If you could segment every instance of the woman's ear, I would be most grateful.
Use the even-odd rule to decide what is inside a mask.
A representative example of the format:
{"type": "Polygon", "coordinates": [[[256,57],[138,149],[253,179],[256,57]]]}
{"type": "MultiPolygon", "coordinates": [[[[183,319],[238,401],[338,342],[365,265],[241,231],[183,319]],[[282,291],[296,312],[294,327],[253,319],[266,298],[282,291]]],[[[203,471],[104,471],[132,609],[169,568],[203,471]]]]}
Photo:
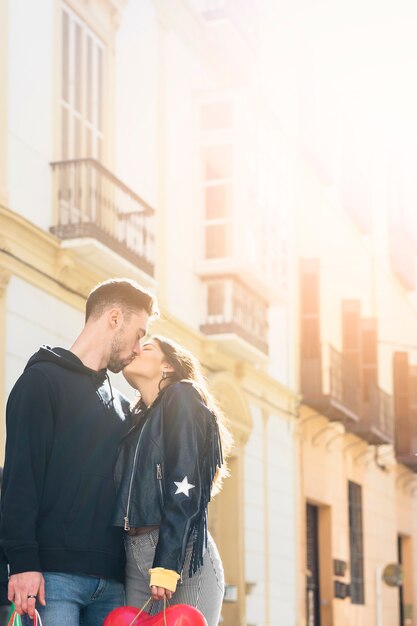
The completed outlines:
{"type": "Polygon", "coordinates": [[[170,364],[168,362],[164,361],[162,365],[163,371],[163,372],[168,373],[174,373],[175,371],[174,367],[170,364]]]}

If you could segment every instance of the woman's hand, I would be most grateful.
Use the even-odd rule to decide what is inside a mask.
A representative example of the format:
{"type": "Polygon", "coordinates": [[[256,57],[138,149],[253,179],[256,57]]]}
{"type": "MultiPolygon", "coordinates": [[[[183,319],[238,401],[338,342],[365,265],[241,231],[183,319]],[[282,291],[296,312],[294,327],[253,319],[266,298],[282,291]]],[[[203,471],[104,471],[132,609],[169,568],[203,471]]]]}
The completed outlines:
{"type": "Polygon", "coordinates": [[[170,601],[174,593],[170,590],[162,587],[158,587],[154,585],[153,584],[150,588],[151,594],[154,601],[162,600],[165,598],[170,601]]]}

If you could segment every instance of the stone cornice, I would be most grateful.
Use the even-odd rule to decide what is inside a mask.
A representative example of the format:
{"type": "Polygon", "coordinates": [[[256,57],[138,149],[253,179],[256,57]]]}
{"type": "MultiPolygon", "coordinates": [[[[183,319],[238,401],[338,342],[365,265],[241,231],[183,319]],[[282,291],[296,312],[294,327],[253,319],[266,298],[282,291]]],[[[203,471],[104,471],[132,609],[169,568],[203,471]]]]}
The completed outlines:
{"type": "Polygon", "coordinates": [[[6,271],[32,283],[72,305],[80,308],[84,307],[84,299],[91,287],[102,278],[79,267],[76,261],[71,265],[66,251],[61,250],[58,238],[36,226],[21,216],[0,205],[0,231],[2,235],[0,239],[0,266],[6,271]],[[67,271],[68,266],[72,268],[67,271]]]}
{"type": "Polygon", "coordinates": [[[7,271],[0,267],[0,299],[3,298],[3,297],[5,293],[11,276],[10,272],[7,271]]]}
{"type": "Polygon", "coordinates": [[[152,0],[160,23],[164,28],[174,30],[190,48],[219,86],[229,86],[240,82],[243,77],[243,68],[241,73],[236,66],[230,64],[215,44],[204,20],[191,10],[188,4],[182,0],[152,0]]]}
{"type": "Polygon", "coordinates": [[[65,0],[65,4],[79,16],[106,44],[112,45],[115,33],[119,26],[122,13],[127,4],[128,0],[65,0]]]}

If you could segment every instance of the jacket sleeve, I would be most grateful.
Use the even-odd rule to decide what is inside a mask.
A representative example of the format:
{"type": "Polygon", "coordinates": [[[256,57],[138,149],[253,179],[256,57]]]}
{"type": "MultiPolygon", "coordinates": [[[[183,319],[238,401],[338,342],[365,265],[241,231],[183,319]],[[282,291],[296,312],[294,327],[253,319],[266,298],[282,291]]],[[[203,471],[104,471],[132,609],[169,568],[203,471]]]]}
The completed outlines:
{"type": "Polygon", "coordinates": [[[202,493],[202,484],[200,460],[204,445],[207,419],[197,391],[189,383],[178,383],[168,390],[164,399],[163,417],[164,429],[164,455],[165,461],[163,469],[164,503],[157,547],[152,568],[160,567],[178,572],[182,570],[187,543],[197,519],[206,512],[201,511],[202,493]]]}
{"type": "Polygon", "coordinates": [[[39,370],[31,367],[22,375],[13,388],[8,400],[6,411],[6,420],[7,434],[1,500],[0,541],[10,566],[10,574],[28,571],[42,571],[38,550],[36,531],[45,473],[53,439],[53,414],[51,393],[47,380],[39,370]]]}

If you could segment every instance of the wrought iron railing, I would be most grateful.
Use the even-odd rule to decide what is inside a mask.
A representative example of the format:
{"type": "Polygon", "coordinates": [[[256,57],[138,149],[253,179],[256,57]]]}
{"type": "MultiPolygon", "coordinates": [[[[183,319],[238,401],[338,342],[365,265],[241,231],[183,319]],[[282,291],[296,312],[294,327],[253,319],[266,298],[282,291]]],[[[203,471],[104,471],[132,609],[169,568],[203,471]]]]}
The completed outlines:
{"type": "Polygon", "coordinates": [[[301,389],[304,401],[325,415],[331,420],[349,422],[358,420],[360,412],[360,390],[357,373],[349,360],[330,344],[323,344],[318,353],[311,357],[302,356],[301,363],[301,389]]]}
{"type": "Polygon", "coordinates": [[[235,334],[265,354],[268,354],[268,303],[233,277],[215,279],[205,282],[206,292],[206,309],[204,322],[200,328],[206,334],[235,334]]]}
{"type": "Polygon", "coordinates": [[[389,440],[394,440],[395,428],[395,422],[392,396],[381,389],[379,387],[377,391],[378,395],[378,417],[376,425],[382,433],[386,435],[389,440]]]}
{"type": "Polygon", "coordinates": [[[154,273],[155,257],[154,210],[134,192],[97,161],[91,158],[52,162],[53,176],[53,198],[56,221],[50,230],[62,239],[90,237],[96,239],[130,261],[152,277],[154,273]]]}
{"type": "Polygon", "coordinates": [[[394,439],[394,416],[392,396],[387,393],[374,384],[370,385],[366,401],[364,397],[364,387],[360,380],[358,367],[332,346],[328,344],[322,347],[320,355],[313,359],[302,358],[301,367],[302,393],[306,403],[311,405],[321,411],[331,420],[341,420],[345,422],[347,429],[373,444],[392,443],[394,439]]]}
{"type": "Polygon", "coordinates": [[[358,377],[354,366],[350,363],[346,357],[332,346],[328,344],[329,356],[330,378],[330,398],[332,402],[336,402],[356,416],[359,416],[360,404],[360,390],[358,377]]]}
{"type": "Polygon", "coordinates": [[[392,396],[381,389],[375,384],[369,390],[367,395],[368,399],[363,401],[361,412],[361,419],[357,426],[357,433],[368,441],[373,444],[384,443],[390,443],[394,441],[394,416],[392,396]]]}

